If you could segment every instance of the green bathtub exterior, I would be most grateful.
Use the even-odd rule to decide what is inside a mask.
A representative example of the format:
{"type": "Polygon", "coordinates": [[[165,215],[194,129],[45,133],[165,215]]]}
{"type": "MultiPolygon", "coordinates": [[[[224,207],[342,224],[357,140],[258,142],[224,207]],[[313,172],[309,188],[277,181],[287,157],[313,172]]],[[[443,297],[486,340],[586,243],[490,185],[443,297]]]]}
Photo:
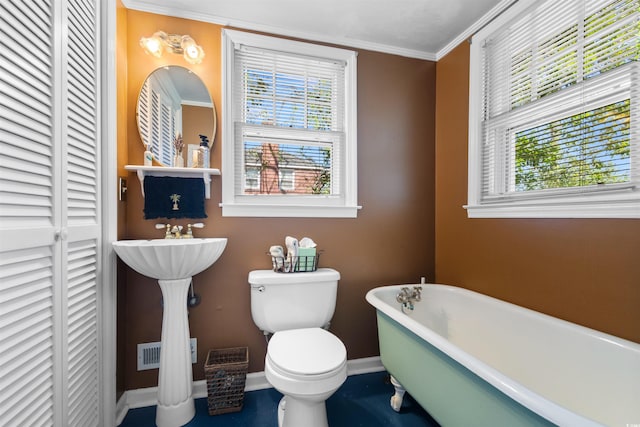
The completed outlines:
{"type": "Polygon", "coordinates": [[[439,423],[444,427],[509,427],[532,426],[551,426],[555,425],[512,399],[457,362],[380,311],[377,312],[380,352],[382,363],[391,375],[396,378],[413,398],[439,423]]]}

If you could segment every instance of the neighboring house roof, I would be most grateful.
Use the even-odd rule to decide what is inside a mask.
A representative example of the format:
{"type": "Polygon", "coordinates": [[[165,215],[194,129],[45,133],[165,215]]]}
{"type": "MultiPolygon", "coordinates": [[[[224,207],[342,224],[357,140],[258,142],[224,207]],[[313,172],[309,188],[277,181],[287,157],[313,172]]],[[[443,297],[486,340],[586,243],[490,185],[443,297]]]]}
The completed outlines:
{"type": "MultiPolygon", "coordinates": [[[[296,154],[281,150],[277,150],[275,153],[278,159],[278,166],[281,168],[304,169],[310,169],[321,170],[326,168],[323,165],[319,164],[309,157],[296,154]]],[[[245,151],[245,164],[253,166],[262,166],[263,148],[254,148],[245,151]]]]}

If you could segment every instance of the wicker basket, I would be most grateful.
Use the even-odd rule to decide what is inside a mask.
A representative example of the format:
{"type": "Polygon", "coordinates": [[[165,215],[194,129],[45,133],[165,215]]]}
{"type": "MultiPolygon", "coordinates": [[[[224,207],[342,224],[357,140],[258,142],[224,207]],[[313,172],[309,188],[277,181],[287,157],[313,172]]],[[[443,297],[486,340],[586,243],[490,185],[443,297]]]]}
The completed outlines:
{"type": "Polygon", "coordinates": [[[207,357],[204,368],[207,385],[209,415],[214,415],[241,411],[243,406],[244,391],[248,366],[248,348],[246,347],[210,350],[207,357]]]}

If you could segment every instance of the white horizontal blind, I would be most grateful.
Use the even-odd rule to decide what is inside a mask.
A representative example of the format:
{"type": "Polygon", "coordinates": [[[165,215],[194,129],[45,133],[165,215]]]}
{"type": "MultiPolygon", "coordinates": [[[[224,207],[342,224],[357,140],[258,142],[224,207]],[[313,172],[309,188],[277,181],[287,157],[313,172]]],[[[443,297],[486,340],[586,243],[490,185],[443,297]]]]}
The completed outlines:
{"type": "Polygon", "coordinates": [[[345,76],[345,63],[341,61],[237,45],[234,54],[235,74],[234,97],[235,147],[236,195],[312,195],[341,196],[341,170],[344,156],[345,76]]]}
{"type": "Polygon", "coordinates": [[[546,197],[550,192],[601,191],[634,185],[640,179],[640,154],[638,126],[639,109],[638,31],[640,19],[640,2],[636,0],[573,0],[560,2],[549,0],[539,2],[485,39],[482,50],[482,95],[481,200],[485,202],[524,197],[546,197]]]}

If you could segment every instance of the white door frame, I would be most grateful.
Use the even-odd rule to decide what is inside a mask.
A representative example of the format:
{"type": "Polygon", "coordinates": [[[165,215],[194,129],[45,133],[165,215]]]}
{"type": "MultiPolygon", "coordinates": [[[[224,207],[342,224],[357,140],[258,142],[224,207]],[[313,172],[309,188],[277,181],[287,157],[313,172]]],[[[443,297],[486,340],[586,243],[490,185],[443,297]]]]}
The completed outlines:
{"type": "Polygon", "coordinates": [[[100,418],[104,427],[116,426],[116,332],[117,302],[116,257],[111,244],[117,237],[117,199],[117,120],[116,31],[116,14],[117,4],[116,0],[107,0],[100,2],[101,47],[102,73],[101,137],[102,203],[102,246],[102,285],[100,322],[101,326],[100,346],[102,350],[99,352],[101,372],[100,418]]]}

